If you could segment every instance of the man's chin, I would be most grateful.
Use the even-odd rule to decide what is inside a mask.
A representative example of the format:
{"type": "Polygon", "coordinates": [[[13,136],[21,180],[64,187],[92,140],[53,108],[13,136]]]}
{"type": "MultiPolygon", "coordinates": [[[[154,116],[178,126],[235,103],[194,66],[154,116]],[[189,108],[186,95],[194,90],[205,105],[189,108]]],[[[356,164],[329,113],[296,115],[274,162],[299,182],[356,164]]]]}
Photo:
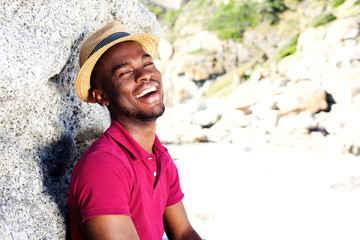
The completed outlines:
{"type": "Polygon", "coordinates": [[[160,116],[162,116],[165,110],[165,106],[163,105],[158,111],[154,111],[151,113],[146,113],[140,112],[136,114],[135,118],[142,121],[146,122],[153,121],[157,120],[160,116]]]}
{"type": "Polygon", "coordinates": [[[165,106],[163,104],[162,106],[158,108],[151,112],[142,112],[144,111],[133,112],[127,111],[129,112],[124,113],[129,117],[135,120],[139,120],[144,122],[148,122],[157,120],[160,116],[162,116],[165,110],[165,106]]]}
{"type": "Polygon", "coordinates": [[[165,106],[163,105],[158,107],[151,112],[139,111],[135,111],[131,109],[126,108],[122,108],[115,112],[110,109],[109,109],[111,116],[115,118],[119,117],[120,118],[124,117],[126,118],[144,122],[148,122],[157,120],[160,116],[162,116],[165,110],[165,106]]]}

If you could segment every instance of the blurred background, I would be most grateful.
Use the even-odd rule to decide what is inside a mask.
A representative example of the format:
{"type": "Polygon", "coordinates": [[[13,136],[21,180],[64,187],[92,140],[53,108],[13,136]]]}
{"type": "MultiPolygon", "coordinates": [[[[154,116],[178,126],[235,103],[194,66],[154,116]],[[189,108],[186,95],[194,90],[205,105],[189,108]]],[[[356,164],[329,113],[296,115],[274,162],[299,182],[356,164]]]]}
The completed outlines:
{"type": "Polygon", "coordinates": [[[156,15],[160,23],[162,36],[157,61],[157,65],[162,72],[165,86],[167,110],[165,114],[158,122],[158,136],[166,143],[179,168],[186,203],[192,223],[202,236],[207,239],[360,239],[358,229],[360,208],[356,202],[360,199],[360,163],[358,157],[360,153],[360,14],[360,1],[342,0],[269,0],[247,1],[224,0],[176,1],[140,1],[156,15]]]}
{"type": "Polygon", "coordinates": [[[91,143],[109,126],[109,118],[106,108],[81,102],[74,93],[74,81],[79,68],[78,57],[81,44],[91,33],[115,19],[123,23],[132,33],[151,32],[160,36],[161,41],[155,61],[162,74],[165,93],[166,112],[158,121],[157,133],[170,152],[179,170],[182,188],[185,194],[184,202],[191,222],[200,235],[206,240],[233,239],[285,239],[360,239],[360,160],[360,0],[354,0],[158,0],[150,1],[140,0],[6,0],[0,2],[0,135],[0,239],[68,239],[67,220],[67,196],[69,180],[74,164],[91,143]]]}

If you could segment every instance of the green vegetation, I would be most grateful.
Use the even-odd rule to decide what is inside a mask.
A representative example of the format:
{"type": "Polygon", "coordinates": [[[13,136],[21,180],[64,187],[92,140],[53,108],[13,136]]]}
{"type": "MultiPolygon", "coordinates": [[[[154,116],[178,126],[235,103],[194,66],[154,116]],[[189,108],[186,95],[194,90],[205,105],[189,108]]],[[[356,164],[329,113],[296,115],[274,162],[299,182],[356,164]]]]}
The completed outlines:
{"type": "Polygon", "coordinates": [[[288,9],[287,8],[286,5],[285,5],[283,0],[266,0],[261,3],[257,5],[258,11],[262,17],[261,16],[260,22],[263,21],[269,22],[271,24],[275,24],[279,22],[279,14],[283,12],[288,9]]]}
{"type": "Polygon", "coordinates": [[[299,34],[297,34],[291,38],[288,44],[282,47],[278,52],[277,60],[280,60],[285,57],[291,55],[295,54],[298,40],[299,34]]]}
{"type": "Polygon", "coordinates": [[[211,0],[198,0],[197,2],[197,6],[198,8],[203,7],[205,7],[211,5],[213,1],[211,0]]]}
{"type": "Polygon", "coordinates": [[[260,3],[252,1],[240,1],[230,0],[228,4],[222,4],[215,9],[213,15],[206,26],[210,30],[216,31],[220,39],[227,39],[231,38],[235,40],[241,40],[244,32],[250,27],[254,27],[262,22],[266,21],[272,24],[276,24],[279,20],[278,15],[287,9],[285,5],[283,0],[265,0],[260,3]]]}
{"type": "Polygon", "coordinates": [[[206,51],[202,48],[201,48],[188,52],[188,54],[192,55],[204,53],[206,51]]]}
{"type": "Polygon", "coordinates": [[[255,58],[250,61],[244,64],[234,71],[225,74],[217,78],[216,80],[209,88],[204,94],[204,96],[209,98],[226,96],[231,93],[237,83],[236,78],[240,78],[243,80],[247,80],[249,76],[246,75],[245,72],[250,69],[254,67],[259,61],[255,58]]]}
{"type": "Polygon", "coordinates": [[[355,5],[359,5],[360,4],[360,0],[358,0],[353,4],[355,5]]]}
{"type": "Polygon", "coordinates": [[[183,8],[178,9],[180,10],[173,10],[166,12],[164,16],[163,17],[162,22],[164,25],[173,26],[174,26],[177,19],[180,14],[182,13],[183,9],[183,8]]]}
{"type": "Polygon", "coordinates": [[[315,19],[314,22],[313,27],[315,27],[315,28],[319,26],[324,25],[336,19],[336,16],[331,13],[327,13],[329,14],[323,15],[315,19]]]}
{"type": "Polygon", "coordinates": [[[161,18],[165,13],[164,9],[155,5],[149,5],[145,4],[145,7],[151,12],[157,16],[157,18],[161,18]]]}
{"type": "Polygon", "coordinates": [[[259,17],[254,13],[256,12],[255,7],[256,3],[248,2],[236,2],[232,0],[229,4],[222,4],[215,10],[213,15],[208,24],[208,28],[217,32],[219,38],[223,39],[227,39],[231,38],[236,40],[240,40],[247,27],[251,26],[255,26],[258,21],[257,18],[259,17]]]}
{"type": "Polygon", "coordinates": [[[209,98],[226,96],[230,93],[231,93],[234,87],[233,78],[234,80],[234,74],[237,74],[233,72],[224,75],[218,78],[209,88],[204,94],[205,97],[209,97],[209,98]]]}
{"type": "Polygon", "coordinates": [[[339,6],[345,2],[345,0],[335,0],[333,3],[332,7],[335,8],[339,6]]]}
{"type": "Polygon", "coordinates": [[[163,8],[158,6],[159,5],[155,4],[148,0],[143,0],[139,1],[142,2],[147,9],[155,15],[162,24],[167,25],[171,27],[174,26],[175,23],[180,14],[182,13],[183,9],[183,8],[178,9],[180,10],[175,10],[167,11],[163,8]]]}

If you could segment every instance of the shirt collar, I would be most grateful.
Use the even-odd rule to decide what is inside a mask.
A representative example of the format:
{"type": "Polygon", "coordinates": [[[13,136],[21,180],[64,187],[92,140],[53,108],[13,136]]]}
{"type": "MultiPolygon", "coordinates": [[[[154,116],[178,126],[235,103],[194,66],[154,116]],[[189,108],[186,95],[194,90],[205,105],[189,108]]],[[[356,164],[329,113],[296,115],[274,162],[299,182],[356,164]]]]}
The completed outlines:
{"type": "MultiPolygon", "coordinates": [[[[149,153],[143,149],[127,131],[121,124],[114,120],[111,120],[111,126],[106,130],[105,134],[107,134],[111,136],[116,142],[124,147],[130,154],[133,160],[142,160],[147,158],[153,156],[153,154],[149,153]]],[[[155,140],[153,145],[153,149],[155,156],[159,156],[164,152],[168,150],[161,144],[161,143],[156,134],[155,136],[155,140]]]]}

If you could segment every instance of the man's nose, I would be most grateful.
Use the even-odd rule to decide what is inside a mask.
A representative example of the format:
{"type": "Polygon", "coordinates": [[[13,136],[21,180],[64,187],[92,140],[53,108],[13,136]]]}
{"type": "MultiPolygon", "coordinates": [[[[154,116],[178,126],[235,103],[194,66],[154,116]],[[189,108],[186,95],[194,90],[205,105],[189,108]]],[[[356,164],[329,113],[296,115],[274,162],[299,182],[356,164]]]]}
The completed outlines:
{"type": "Polygon", "coordinates": [[[153,72],[150,70],[146,70],[148,69],[140,68],[142,69],[138,69],[136,75],[135,81],[138,83],[142,81],[149,81],[153,76],[153,72]]]}

